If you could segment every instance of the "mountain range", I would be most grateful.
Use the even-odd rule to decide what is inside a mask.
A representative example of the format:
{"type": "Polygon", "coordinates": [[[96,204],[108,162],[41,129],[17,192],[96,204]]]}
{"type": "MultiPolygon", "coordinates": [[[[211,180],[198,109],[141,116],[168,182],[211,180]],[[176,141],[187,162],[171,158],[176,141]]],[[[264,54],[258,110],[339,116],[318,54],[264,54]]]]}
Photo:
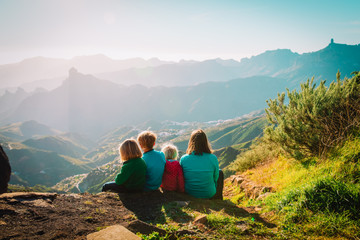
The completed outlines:
{"type": "Polygon", "coordinates": [[[223,82],[210,82],[188,87],[153,87],[149,88],[139,85],[125,86],[104,80],[100,80],[91,75],[85,75],[71,69],[68,77],[61,86],[51,91],[41,92],[32,95],[23,100],[16,108],[0,117],[1,123],[9,123],[33,120],[66,132],[75,132],[89,136],[95,139],[114,128],[124,125],[139,124],[149,120],[162,121],[167,120],[180,122],[187,121],[193,121],[204,122],[213,120],[234,118],[265,107],[267,99],[285,90],[286,83],[281,79],[262,76],[239,79],[223,82]]]}
{"type": "Polygon", "coordinates": [[[360,68],[360,45],[353,45],[339,44],[332,41],[329,45],[318,51],[300,54],[295,53],[288,49],[271,50],[250,58],[244,58],[239,61],[233,60],[214,59],[202,61],[184,61],[174,62],[162,61],[156,58],[145,60],[140,58],[121,60],[114,60],[100,54],[99,55],[75,57],[69,60],[38,57],[25,60],[19,63],[0,65],[0,93],[10,88],[22,87],[27,91],[32,91],[38,88],[54,89],[59,86],[66,77],[68,70],[73,67],[86,74],[91,74],[100,79],[108,80],[125,85],[139,84],[150,87],[157,86],[164,86],[168,87],[193,85],[211,81],[227,81],[232,79],[256,76],[264,76],[281,78],[288,82],[288,88],[294,88],[309,78],[314,77],[316,81],[323,79],[329,82],[335,79],[335,75],[338,70],[345,76],[349,77],[351,72],[360,68]]]}
{"type": "Polygon", "coordinates": [[[137,58],[122,60],[114,60],[102,54],[76,57],[68,60],[64,59],[60,59],[40,57],[36,57],[24,60],[18,63],[0,65],[0,82],[1,88],[18,87],[22,86],[25,88],[33,90],[38,87],[52,88],[63,81],[66,76],[69,69],[73,67],[77,68],[80,71],[90,74],[117,71],[132,68],[138,68],[150,66],[156,66],[169,63],[155,58],[147,60],[137,58]]]}
{"type": "Polygon", "coordinates": [[[294,53],[289,50],[273,50],[241,61],[216,59],[199,62],[195,61],[166,62],[155,59],[146,60],[136,59],[117,61],[102,55],[75,58],[70,60],[38,58],[25,60],[18,64],[0,65],[0,85],[4,93],[0,95],[0,142],[7,152],[13,167],[12,183],[27,185],[42,184],[50,187],[58,183],[58,188],[62,191],[87,191],[96,192],[104,181],[111,180],[120,168],[118,152],[119,143],[126,138],[134,138],[142,130],[151,129],[159,135],[157,149],[164,143],[171,141],[180,149],[180,155],[184,153],[191,130],[199,128],[205,129],[222,168],[228,165],[262,133],[266,120],[260,116],[266,106],[266,99],[275,98],[278,93],[297,88],[299,84],[314,76],[317,83],[320,79],[335,80],[338,69],[344,78],[360,68],[360,45],[339,44],[331,42],[327,47],[316,52],[301,54],[294,53]],[[10,87],[15,87],[16,91],[11,91],[10,87]]]}

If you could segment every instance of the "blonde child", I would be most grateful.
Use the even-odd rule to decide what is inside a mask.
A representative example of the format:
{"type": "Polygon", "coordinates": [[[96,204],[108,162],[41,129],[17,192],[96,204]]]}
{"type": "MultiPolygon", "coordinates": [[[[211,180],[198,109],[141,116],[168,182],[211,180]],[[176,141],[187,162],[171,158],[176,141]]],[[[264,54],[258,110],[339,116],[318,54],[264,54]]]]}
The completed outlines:
{"type": "Polygon", "coordinates": [[[143,158],[147,166],[146,175],[145,191],[150,191],[157,190],[160,186],[162,182],[162,178],[164,170],[165,164],[165,157],[163,153],[153,149],[155,145],[156,139],[156,134],[150,131],[144,131],[138,135],[137,139],[143,152],[143,158]]]}
{"type": "Polygon", "coordinates": [[[132,139],[126,139],[120,146],[119,151],[123,165],[119,174],[116,176],[115,181],[105,183],[102,188],[102,191],[111,191],[120,193],[123,192],[139,192],[143,190],[145,184],[146,176],[146,166],[145,162],[142,158],[142,153],[136,141],[132,139]]]}
{"type": "Polygon", "coordinates": [[[177,147],[171,144],[167,144],[169,145],[164,146],[161,151],[164,153],[166,161],[165,168],[162,180],[162,186],[161,184],[162,189],[170,191],[184,192],[184,180],[182,168],[177,160],[178,154],[178,152],[177,147]]]}

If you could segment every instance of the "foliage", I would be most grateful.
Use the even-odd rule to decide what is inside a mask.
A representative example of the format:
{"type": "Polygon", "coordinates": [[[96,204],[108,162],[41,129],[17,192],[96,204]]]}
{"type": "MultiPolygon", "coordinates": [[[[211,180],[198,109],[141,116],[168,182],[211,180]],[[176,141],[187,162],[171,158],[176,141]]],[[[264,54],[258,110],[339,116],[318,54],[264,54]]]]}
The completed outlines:
{"type": "Polygon", "coordinates": [[[337,77],[337,82],[332,82],[329,87],[325,87],[325,81],[322,81],[318,87],[313,83],[313,79],[301,84],[301,89],[298,93],[295,89],[291,93],[287,88],[287,94],[289,101],[287,105],[285,102],[285,93],[279,94],[277,99],[267,101],[269,108],[266,109],[268,119],[272,126],[267,128],[265,136],[267,140],[277,143],[287,152],[292,156],[299,159],[305,156],[320,156],[325,154],[330,149],[342,142],[355,131],[359,130],[360,120],[360,73],[349,79],[340,80],[340,75],[338,72],[337,77]]]}
{"type": "Polygon", "coordinates": [[[320,179],[310,183],[306,186],[302,188],[293,189],[282,195],[281,199],[276,204],[278,210],[282,210],[291,205],[299,209],[307,209],[313,212],[331,212],[338,213],[347,212],[348,216],[355,220],[359,219],[360,209],[360,191],[352,186],[328,177],[320,179]]]}
{"type": "Polygon", "coordinates": [[[360,230],[360,223],[359,219],[360,209],[360,190],[353,185],[344,183],[330,177],[326,177],[311,182],[303,187],[299,188],[292,188],[287,191],[278,193],[266,200],[268,205],[277,211],[281,221],[280,222],[284,232],[293,234],[301,232],[301,234],[323,236],[360,236],[357,232],[360,230]]]}
{"type": "Polygon", "coordinates": [[[147,240],[165,240],[170,238],[167,235],[165,236],[164,237],[159,234],[159,232],[152,232],[151,234],[147,235],[139,233],[136,234],[140,237],[142,238],[140,239],[147,240]]]}
{"type": "Polygon", "coordinates": [[[243,152],[239,154],[234,162],[232,162],[228,168],[230,170],[239,172],[243,172],[249,169],[253,168],[260,162],[265,162],[270,160],[277,156],[280,152],[280,150],[277,145],[274,144],[270,142],[264,142],[263,139],[259,139],[257,142],[252,145],[248,151],[243,152]]]}

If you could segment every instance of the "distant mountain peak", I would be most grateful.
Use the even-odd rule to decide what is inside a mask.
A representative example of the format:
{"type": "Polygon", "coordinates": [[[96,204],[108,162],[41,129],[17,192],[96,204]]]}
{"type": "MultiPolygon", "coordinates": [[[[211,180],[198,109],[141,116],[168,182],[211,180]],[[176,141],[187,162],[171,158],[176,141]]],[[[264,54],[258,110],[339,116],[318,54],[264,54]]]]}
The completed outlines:
{"type": "Polygon", "coordinates": [[[78,76],[79,74],[78,70],[75,68],[73,67],[69,69],[69,78],[73,78],[78,76]]]}

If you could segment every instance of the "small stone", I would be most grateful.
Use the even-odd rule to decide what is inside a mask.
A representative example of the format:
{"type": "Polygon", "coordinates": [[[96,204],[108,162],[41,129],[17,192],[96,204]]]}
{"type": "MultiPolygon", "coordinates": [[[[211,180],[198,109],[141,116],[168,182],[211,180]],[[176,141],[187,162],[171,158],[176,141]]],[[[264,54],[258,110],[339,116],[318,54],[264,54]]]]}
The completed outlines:
{"type": "Polygon", "coordinates": [[[207,224],[207,216],[204,214],[197,216],[193,222],[195,224],[205,224],[203,225],[207,224]]]}
{"type": "Polygon", "coordinates": [[[189,201],[175,201],[176,204],[180,207],[185,207],[189,205],[189,201]]]}
{"type": "Polygon", "coordinates": [[[240,230],[242,230],[240,231],[244,233],[247,232],[249,230],[249,226],[246,224],[239,224],[235,226],[240,230]]]}
{"type": "Polygon", "coordinates": [[[130,231],[134,232],[138,232],[142,234],[146,234],[147,235],[152,233],[153,232],[159,232],[160,235],[165,235],[166,233],[166,231],[162,229],[147,223],[140,220],[133,220],[135,221],[131,221],[127,227],[130,231]]]}
{"type": "Polygon", "coordinates": [[[109,240],[107,239],[116,240],[140,240],[141,238],[124,227],[120,225],[115,225],[108,227],[98,232],[92,233],[88,235],[87,236],[87,240],[109,240]]]}
{"type": "Polygon", "coordinates": [[[260,211],[263,209],[260,207],[255,207],[255,211],[259,212],[260,211]]]}
{"type": "Polygon", "coordinates": [[[257,200],[262,200],[266,198],[267,197],[273,193],[270,192],[266,192],[258,196],[257,200]]]}

